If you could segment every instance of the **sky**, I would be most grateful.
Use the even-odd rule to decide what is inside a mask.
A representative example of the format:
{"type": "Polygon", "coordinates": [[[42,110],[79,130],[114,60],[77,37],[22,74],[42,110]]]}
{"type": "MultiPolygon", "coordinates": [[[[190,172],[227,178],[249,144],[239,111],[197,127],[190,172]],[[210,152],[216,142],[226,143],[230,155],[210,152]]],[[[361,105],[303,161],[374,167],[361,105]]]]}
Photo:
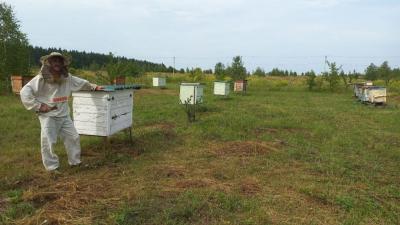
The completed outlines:
{"type": "Polygon", "coordinates": [[[371,63],[378,65],[387,60],[391,67],[400,67],[400,0],[146,0],[140,1],[132,0],[4,0],[13,7],[17,18],[20,22],[22,32],[26,33],[31,44],[35,46],[50,47],[108,54],[110,52],[116,55],[165,64],[173,67],[175,58],[175,68],[200,67],[204,69],[213,68],[218,61],[228,65],[234,56],[241,55],[246,68],[250,71],[260,67],[267,71],[277,68],[303,72],[310,70],[320,72],[325,70],[325,55],[330,62],[335,62],[342,67],[345,72],[352,70],[362,71],[371,63]]]}

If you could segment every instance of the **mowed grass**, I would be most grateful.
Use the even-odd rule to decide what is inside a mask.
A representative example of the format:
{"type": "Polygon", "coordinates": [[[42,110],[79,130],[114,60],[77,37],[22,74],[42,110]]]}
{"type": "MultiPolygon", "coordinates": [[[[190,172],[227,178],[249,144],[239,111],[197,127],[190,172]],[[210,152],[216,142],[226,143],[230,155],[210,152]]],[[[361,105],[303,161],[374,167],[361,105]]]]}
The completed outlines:
{"type": "Polygon", "coordinates": [[[205,88],[205,102],[199,109],[196,122],[188,123],[183,107],[178,104],[178,83],[169,83],[167,89],[146,88],[135,92],[134,99],[133,145],[129,143],[127,136],[122,131],[111,138],[111,149],[104,151],[102,138],[82,136],[82,157],[87,167],[69,168],[63,146],[60,142],[56,148],[61,161],[61,175],[53,176],[43,170],[40,154],[40,128],[36,115],[23,109],[18,96],[0,96],[0,224],[221,224],[400,224],[400,102],[393,92],[387,107],[375,107],[357,102],[350,91],[337,93],[307,91],[300,81],[293,80],[255,79],[250,81],[247,95],[233,94],[227,99],[212,96],[212,85],[209,81],[205,88]]]}

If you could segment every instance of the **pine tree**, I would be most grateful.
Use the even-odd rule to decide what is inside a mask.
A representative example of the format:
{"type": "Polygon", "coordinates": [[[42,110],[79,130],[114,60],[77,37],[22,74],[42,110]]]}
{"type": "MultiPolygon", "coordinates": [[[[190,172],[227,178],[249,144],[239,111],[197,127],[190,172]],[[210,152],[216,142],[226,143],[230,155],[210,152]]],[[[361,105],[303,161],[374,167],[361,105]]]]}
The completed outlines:
{"type": "Polygon", "coordinates": [[[230,76],[233,80],[242,80],[246,79],[247,75],[246,69],[244,66],[241,56],[235,56],[233,59],[233,61],[230,67],[228,67],[228,71],[230,76]]]}
{"type": "Polygon", "coordinates": [[[333,63],[327,62],[329,67],[330,71],[324,74],[324,79],[328,81],[330,90],[333,91],[336,89],[339,83],[339,74],[340,66],[339,69],[334,61],[333,63]]]}
{"type": "Polygon", "coordinates": [[[310,72],[306,72],[305,75],[306,77],[307,75],[307,79],[306,82],[310,91],[313,90],[313,89],[316,85],[316,80],[315,82],[316,76],[316,75],[314,71],[312,69],[310,72]]]}

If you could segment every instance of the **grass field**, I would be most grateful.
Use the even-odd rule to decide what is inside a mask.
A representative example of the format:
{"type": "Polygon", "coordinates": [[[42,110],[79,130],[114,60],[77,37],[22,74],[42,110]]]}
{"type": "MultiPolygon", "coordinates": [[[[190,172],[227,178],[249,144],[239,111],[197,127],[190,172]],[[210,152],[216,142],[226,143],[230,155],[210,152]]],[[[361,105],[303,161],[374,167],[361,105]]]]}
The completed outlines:
{"type": "Polygon", "coordinates": [[[216,224],[400,224],[400,99],[397,92],[392,92],[387,107],[376,107],[359,103],[353,98],[350,90],[337,93],[307,91],[301,80],[251,79],[247,95],[232,95],[228,100],[212,96],[212,84],[208,82],[205,91],[205,102],[199,110],[197,122],[188,123],[183,107],[178,104],[178,84],[169,82],[167,89],[156,89],[148,88],[137,91],[134,97],[134,142],[131,146],[125,134],[121,132],[111,138],[111,148],[105,155],[102,138],[85,136],[81,138],[83,160],[87,167],[69,168],[62,142],[56,147],[61,161],[61,174],[57,176],[49,175],[43,168],[40,155],[40,126],[35,114],[24,109],[16,96],[0,96],[0,224],[216,224]]]}

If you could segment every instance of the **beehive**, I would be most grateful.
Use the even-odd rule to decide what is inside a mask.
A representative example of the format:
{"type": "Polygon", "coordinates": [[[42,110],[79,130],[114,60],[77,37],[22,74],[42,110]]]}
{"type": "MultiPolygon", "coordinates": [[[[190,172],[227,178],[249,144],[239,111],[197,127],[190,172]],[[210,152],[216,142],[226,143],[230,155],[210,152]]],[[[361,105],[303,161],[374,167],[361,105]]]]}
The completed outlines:
{"type": "Polygon", "coordinates": [[[361,100],[362,95],[363,91],[363,87],[367,86],[371,86],[374,84],[370,81],[365,81],[367,82],[354,83],[353,86],[354,96],[360,99],[361,100]]]}
{"type": "Polygon", "coordinates": [[[237,80],[236,82],[235,80],[234,87],[234,91],[237,92],[246,92],[247,90],[247,80],[237,80]]]}
{"type": "Polygon", "coordinates": [[[183,104],[195,104],[202,103],[203,101],[203,90],[204,86],[200,83],[181,83],[180,88],[180,103],[183,104]]]}
{"type": "Polygon", "coordinates": [[[358,98],[361,96],[362,91],[361,87],[364,86],[364,83],[355,83],[354,85],[353,83],[353,88],[354,96],[358,98]]]}
{"type": "Polygon", "coordinates": [[[226,81],[218,81],[214,82],[214,95],[227,96],[229,95],[230,91],[230,83],[226,81]]]}
{"type": "Polygon", "coordinates": [[[364,102],[367,102],[375,104],[382,104],[386,103],[386,89],[385,87],[371,86],[364,86],[360,100],[364,102]]]}
{"type": "Polygon", "coordinates": [[[74,92],[72,95],[73,97],[73,114],[74,124],[79,134],[101,136],[109,136],[117,132],[132,126],[133,96],[133,90],[129,89],[124,90],[104,91],[91,92],[87,91],[74,92]]]}
{"type": "Polygon", "coordinates": [[[166,78],[162,77],[153,77],[153,87],[165,87],[166,85],[166,78]]]}
{"type": "Polygon", "coordinates": [[[118,85],[124,85],[126,81],[126,77],[124,76],[118,76],[114,78],[113,83],[113,84],[118,85]]]}
{"type": "Polygon", "coordinates": [[[11,84],[13,93],[19,94],[22,87],[26,85],[33,77],[34,76],[11,76],[11,84]]]}

